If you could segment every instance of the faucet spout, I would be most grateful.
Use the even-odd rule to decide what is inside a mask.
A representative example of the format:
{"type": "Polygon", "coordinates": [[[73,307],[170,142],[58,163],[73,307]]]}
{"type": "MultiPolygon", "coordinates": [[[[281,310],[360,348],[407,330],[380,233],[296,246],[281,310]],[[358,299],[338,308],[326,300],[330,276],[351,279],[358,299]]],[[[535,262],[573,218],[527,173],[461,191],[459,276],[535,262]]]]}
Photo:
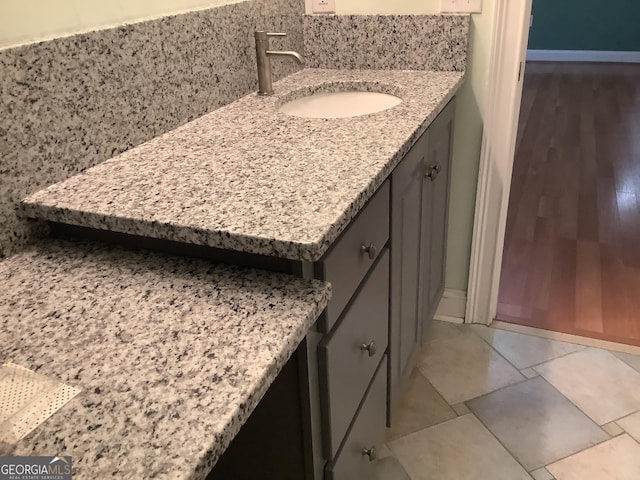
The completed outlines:
{"type": "Polygon", "coordinates": [[[270,56],[287,56],[295,58],[299,64],[303,65],[304,63],[304,58],[298,52],[292,51],[275,51],[269,50],[265,53],[270,56]]]}
{"type": "Polygon", "coordinates": [[[279,51],[269,50],[269,37],[277,36],[281,37],[287,35],[284,33],[268,33],[264,31],[256,31],[254,34],[255,38],[258,75],[258,85],[259,83],[258,95],[269,95],[273,94],[270,59],[271,56],[285,56],[295,58],[299,64],[304,64],[304,59],[300,54],[294,51],[279,51]]]}

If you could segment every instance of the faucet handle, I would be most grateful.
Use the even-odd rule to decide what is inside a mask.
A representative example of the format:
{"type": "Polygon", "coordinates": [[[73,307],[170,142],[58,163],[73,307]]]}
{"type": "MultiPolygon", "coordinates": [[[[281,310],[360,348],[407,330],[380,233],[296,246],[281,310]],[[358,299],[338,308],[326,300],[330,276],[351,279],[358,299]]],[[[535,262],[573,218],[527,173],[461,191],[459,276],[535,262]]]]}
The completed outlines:
{"type": "Polygon", "coordinates": [[[257,42],[262,42],[268,49],[268,41],[269,37],[281,37],[286,36],[286,33],[279,33],[277,32],[273,33],[269,33],[265,31],[261,30],[257,30],[254,32],[254,36],[257,42]]]}

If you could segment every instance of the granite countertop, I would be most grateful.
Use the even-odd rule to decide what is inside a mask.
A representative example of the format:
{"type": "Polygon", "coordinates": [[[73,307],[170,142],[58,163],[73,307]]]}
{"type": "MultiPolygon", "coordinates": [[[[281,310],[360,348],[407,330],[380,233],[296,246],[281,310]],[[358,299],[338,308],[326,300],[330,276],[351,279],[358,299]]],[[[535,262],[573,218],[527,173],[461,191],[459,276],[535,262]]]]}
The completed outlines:
{"type": "Polygon", "coordinates": [[[33,247],[0,263],[0,330],[0,362],[13,362],[82,389],[81,393],[5,454],[24,455],[72,455],[76,479],[113,478],[204,479],[328,302],[329,285],[252,269],[216,265],[203,260],[167,256],[81,242],[50,241],[33,247]]]}
{"type": "Polygon", "coordinates": [[[298,260],[315,261],[321,257],[455,93],[465,75],[460,72],[306,69],[275,83],[275,96],[263,97],[251,94],[124,153],[69,179],[32,195],[23,201],[24,215],[57,222],[298,260]],[[337,119],[309,119],[293,117],[277,111],[276,106],[302,89],[308,92],[324,84],[324,92],[352,86],[398,94],[404,101],[392,109],[361,117],[337,119]]]}

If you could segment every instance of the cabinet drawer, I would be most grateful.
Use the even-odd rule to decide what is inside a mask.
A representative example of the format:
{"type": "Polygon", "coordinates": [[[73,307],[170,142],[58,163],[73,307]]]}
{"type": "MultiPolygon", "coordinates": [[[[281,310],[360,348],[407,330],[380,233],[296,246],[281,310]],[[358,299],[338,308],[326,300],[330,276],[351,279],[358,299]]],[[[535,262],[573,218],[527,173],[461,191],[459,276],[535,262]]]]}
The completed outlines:
{"type": "Polygon", "coordinates": [[[373,461],[382,444],[385,430],[387,360],[385,356],[376,372],[375,377],[362,404],[342,449],[334,462],[327,465],[325,476],[327,480],[344,480],[367,479],[375,478],[373,474],[373,461]],[[372,456],[368,456],[364,450],[374,449],[372,456]]]}
{"type": "Polygon", "coordinates": [[[332,283],[332,297],[318,324],[320,331],[327,333],[335,323],[357,288],[386,243],[389,237],[389,182],[386,181],[359,214],[350,226],[335,243],[322,260],[319,266],[320,272],[319,278],[332,283]],[[368,251],[363,251],[363,247],[368,248],[373,244],[375,251],[375,255],[370,255],[368,251]]]}
{"type": "Polygon", "coordinates": [[[385,248],[378,262],[344,315],[336,329],[319,344],[319,366],[321,374],[321,380],[326,386],[323,393],[324,445],[325,456],[328,460],[334,457],[339,447],[388,344],[389,272],[389,251],[385,248]]]}

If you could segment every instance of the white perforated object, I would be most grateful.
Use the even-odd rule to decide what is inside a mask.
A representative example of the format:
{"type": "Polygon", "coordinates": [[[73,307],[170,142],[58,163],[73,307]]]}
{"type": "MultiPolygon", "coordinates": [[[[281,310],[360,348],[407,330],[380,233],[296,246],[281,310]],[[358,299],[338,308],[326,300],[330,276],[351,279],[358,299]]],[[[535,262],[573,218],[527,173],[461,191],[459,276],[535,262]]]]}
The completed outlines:
{"type": "Polygon", "coordinates": [[[15,364],[5,363],[0,368],[0,442],[14,443],[27,435],[52,415],[81,391],[75,388],[51,379],[15,364]]]}

